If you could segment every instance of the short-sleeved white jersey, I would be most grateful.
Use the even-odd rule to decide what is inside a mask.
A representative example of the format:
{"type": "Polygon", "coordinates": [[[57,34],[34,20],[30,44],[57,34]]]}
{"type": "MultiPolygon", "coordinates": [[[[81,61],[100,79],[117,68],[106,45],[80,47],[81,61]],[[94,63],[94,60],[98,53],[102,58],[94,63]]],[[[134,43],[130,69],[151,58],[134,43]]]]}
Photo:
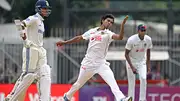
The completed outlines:
{"type": "Polygon", "coordinates": [[[131,60],[131,62],[142,62],[146,61],[146,55],[147,49],[151,49],[153,47],[151,39],[152,38],[147,35],[144,36],[144,40],[141,40],[138,35],[139,34],[134,34],[136,35],[133,35],[130,37],[129,38],[127,41],[125,48],[129,50],[130,50],[129,56],[131,60]]]}
{"type": "Polygon", "coordinates": [[[37,12],[36,14],[28,17],[28,18],[22,21],[26,24],[27,30],[26,35],[27,33],[27,39],[29,40],[38,46],[43,46],[43,36],[45,31],[44,26],[43,20],[44,20],[37,12]]]}
{"type": "Polygon", "coordinates": [[[98,31],[99,27],[95,27],[97,28],[93,28],[89,30],[82,35],[83,39],[88,40],[89,40],[88,48],[86,52],[85,58],[83,60],[81,64],[86,65],[92,65],[92,66],[100,63],[106,61],[105,58],[110,44],[113,40],[112,38],[113,34],[116,34],[108,29],[103,30],[99,30],[98,31]]]}

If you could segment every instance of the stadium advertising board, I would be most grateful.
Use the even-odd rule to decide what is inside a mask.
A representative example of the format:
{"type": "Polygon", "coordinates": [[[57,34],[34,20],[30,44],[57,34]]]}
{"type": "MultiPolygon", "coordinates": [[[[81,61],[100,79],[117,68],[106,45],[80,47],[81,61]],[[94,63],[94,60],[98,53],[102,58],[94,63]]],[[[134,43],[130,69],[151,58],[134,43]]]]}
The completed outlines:
{"type": "MultiPolygon", "coordinates": [[[[115,101],[115,100],[111,92],[109,87],[107,86],[87,86],[83,87],[80,91],[80,98],[79,96],[80,101],[115,101]]],[[[147,101],[180,101],[180,87],[148,87],[147,92],[148,92],[147,95],[147,101]]],[[[135,101],[140,101],[138,100],[139,94],[139,87],[136,87],[136,92],[135,97],[136,95],[135,101]]],[[[120,87],[121,91],[126,94],[127,94],[127,92],[128,88],[126,87],[120,87]]]]}
{"type": "MultiPolygon", "coordinates": [[[[72,85],[60,84],[53,84],[52,87],[51,97],[51,101],[63,101],[63,94],[68,91],[71,86],[72,85]]],[[[36,85],[31,85],[27,91],[26,96],[24,101],[40,101],[38,100],[39,96],[37,92],[36,85]]],[[[0,101],[3,101],[4,97],[11,91],[14,85],[12,84],[0,84],[0,101]]],[[[78,96],[79,98],[79,92],[77,92],[74,96],[71,101],[79,101],[78,96]]],[[[45,87],[44,89],[46,89],[45,87]]]]}

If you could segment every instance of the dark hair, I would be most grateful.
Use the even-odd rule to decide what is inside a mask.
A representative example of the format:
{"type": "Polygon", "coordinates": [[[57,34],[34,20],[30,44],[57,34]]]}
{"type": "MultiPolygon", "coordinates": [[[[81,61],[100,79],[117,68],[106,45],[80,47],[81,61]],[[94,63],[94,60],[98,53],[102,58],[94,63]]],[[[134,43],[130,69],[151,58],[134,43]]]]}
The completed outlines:
{"type": "Polygon", "coordinates": [[[101,17],[101,23],[102,25],[102,21],[108,18],[109,18],[113,19],[114,22],[114,17],[112,14],[107,14],[101,17]]]}

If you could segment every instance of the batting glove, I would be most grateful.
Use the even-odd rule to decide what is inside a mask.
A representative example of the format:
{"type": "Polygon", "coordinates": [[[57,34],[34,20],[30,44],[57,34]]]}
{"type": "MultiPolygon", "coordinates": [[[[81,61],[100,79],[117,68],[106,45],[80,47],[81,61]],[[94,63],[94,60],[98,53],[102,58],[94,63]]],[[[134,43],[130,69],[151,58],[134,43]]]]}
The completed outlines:
{"type": "Polygon", "coordinates": [[[20,37],[24,37],[25,30],[21,30],[20,32],[19,30],[20,37]]]}
{"type": "Polygon", "coordinates": [[[26,41],[25,39],[23,43],[26,48],[28,48],[32,46],[33,44],[31,41],[26,39],[26,41]]]}

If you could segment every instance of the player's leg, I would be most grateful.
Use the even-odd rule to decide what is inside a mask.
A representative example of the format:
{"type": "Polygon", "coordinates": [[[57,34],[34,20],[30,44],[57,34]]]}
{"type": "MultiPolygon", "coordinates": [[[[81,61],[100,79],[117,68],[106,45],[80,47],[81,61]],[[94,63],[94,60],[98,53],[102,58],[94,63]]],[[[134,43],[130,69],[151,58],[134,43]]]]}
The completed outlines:
{"type": "Polygon", "coordinates": [[[19,98],[29,86],[28,84],[31,84],[33,81],[36,75],[35,73],[28,73],[28,69],[30,68],[31,69],[36,67],[37,62],[38,58],[37,56],[38,52],[34,50],[33,50],[30,48],[23,48],[23,67],[22,67],[24,72],[23,73],[20,78],[18,82],[17,83],[16,85],[15,83],[15,89],[14,87],[12,95],[10,99],[12,99],[12,101],[19,98]]]}
{"type": "Polygon", "coordinates": [[[19,96],[17,100],[20,101],[24,101],[25,100],[26,92],[28,90],[26,90],[22,91],[22,92],[19,96]]]}
{"type": "Polygon", "coordinates": [[[40,71],[39,76],[40,76],[37,83],[38,92],[40,97],[40,101],[50,101],[51,97],[51,69],[49,65],[45,65],[41,67],[40,66],[40,71]]]}
{"type": "Polygon", "coordinates": [[[134,101],[135,97],[135,82],[136,78],[135,80],[135,74],[133,73],[131,68],[127,62],[126,61],[126,66],[128,81],[128,96],[130,96],[134,99],[131,101],[134,101]]]}
{"type": "MultiPolygon", "coordinates": [[[[23,72],[16,82],[12,90],[7,96],[5,99],[5,101],[9,101],[12,97],[14,94],[14,93],[18,87],[22,80],[23,72]]],[[[23,100],[23,99],[22,98],[22,100],[23,100]]]]}
{"type": "Polygon", "coordinates": [[[147,82],[147,68],[145,64],[141,64],[143,65],[139,65],[139,70],[138,68],[140,82],[140,91],[139,100],[142,101],[146,101],[146,96],[147,82]]]}
{"type": "Polygon", "coordinates": [[[98,73],[110,87],[112,92],[114,95],[116,99],[116,101],[120,101],[121,99],[125,98],[125,96],[120,90],[118,86],[114,77],[114,75],[112,71],[109,66],[110,65],[104,64],[102,64],[98,71],[98,73]]]}
{"type": "Polygon", "coordinates": [[[79,75],[77,80],[72,86],[70,89],[65,95],[67,98],[68,99],[70,100],[72,98],[76,91],[80,89],[87,81],[88,80],[95,74],[94,70],[87,70],[86,67],[82,66],[81,66],[79,75]]]}
{"type": "Polygon", "coordinates": [[[21,82],[19,84],[16,88],[12,96],[9,101],[15,101],[19,99],[19,97],[22,97],[22,94],[26,93],[25,92],[34,80],[36,78],[36,74],[32,73],[26,73],[22,78],[21,82]]]}
{"type": "Polygon", "coordinates": [[[39,51],[39,58],[38,62],[37,67],[39,67],[38,74],[39,78],[38,79],[37,87],[39,92],[40,100],[41,101],[50,101],[51,95],[50,97],[51,93],[51,69],[49,65],[47,65],[47,61],[46,50],[44,48],[40,48],[38,49],[39,51]]]}
{"type": "MultiPolygon", "coordinates": [[[[18,87],[22,80],[22,76],[23,78],[24,73],[22,73],[16,82],[13,89],[10,93],[10,95],[9,93],[5,99],[5,101],[10,101],[8,100],[12,97],[15,92],[15,91],[18,87]]],[[[23,48],[23,66],[26,66],[25,63],[26,65],[26,48],[23,48]]],[[[24,67],[24,68],[25,68],[26,67],[24,67]]]]}

